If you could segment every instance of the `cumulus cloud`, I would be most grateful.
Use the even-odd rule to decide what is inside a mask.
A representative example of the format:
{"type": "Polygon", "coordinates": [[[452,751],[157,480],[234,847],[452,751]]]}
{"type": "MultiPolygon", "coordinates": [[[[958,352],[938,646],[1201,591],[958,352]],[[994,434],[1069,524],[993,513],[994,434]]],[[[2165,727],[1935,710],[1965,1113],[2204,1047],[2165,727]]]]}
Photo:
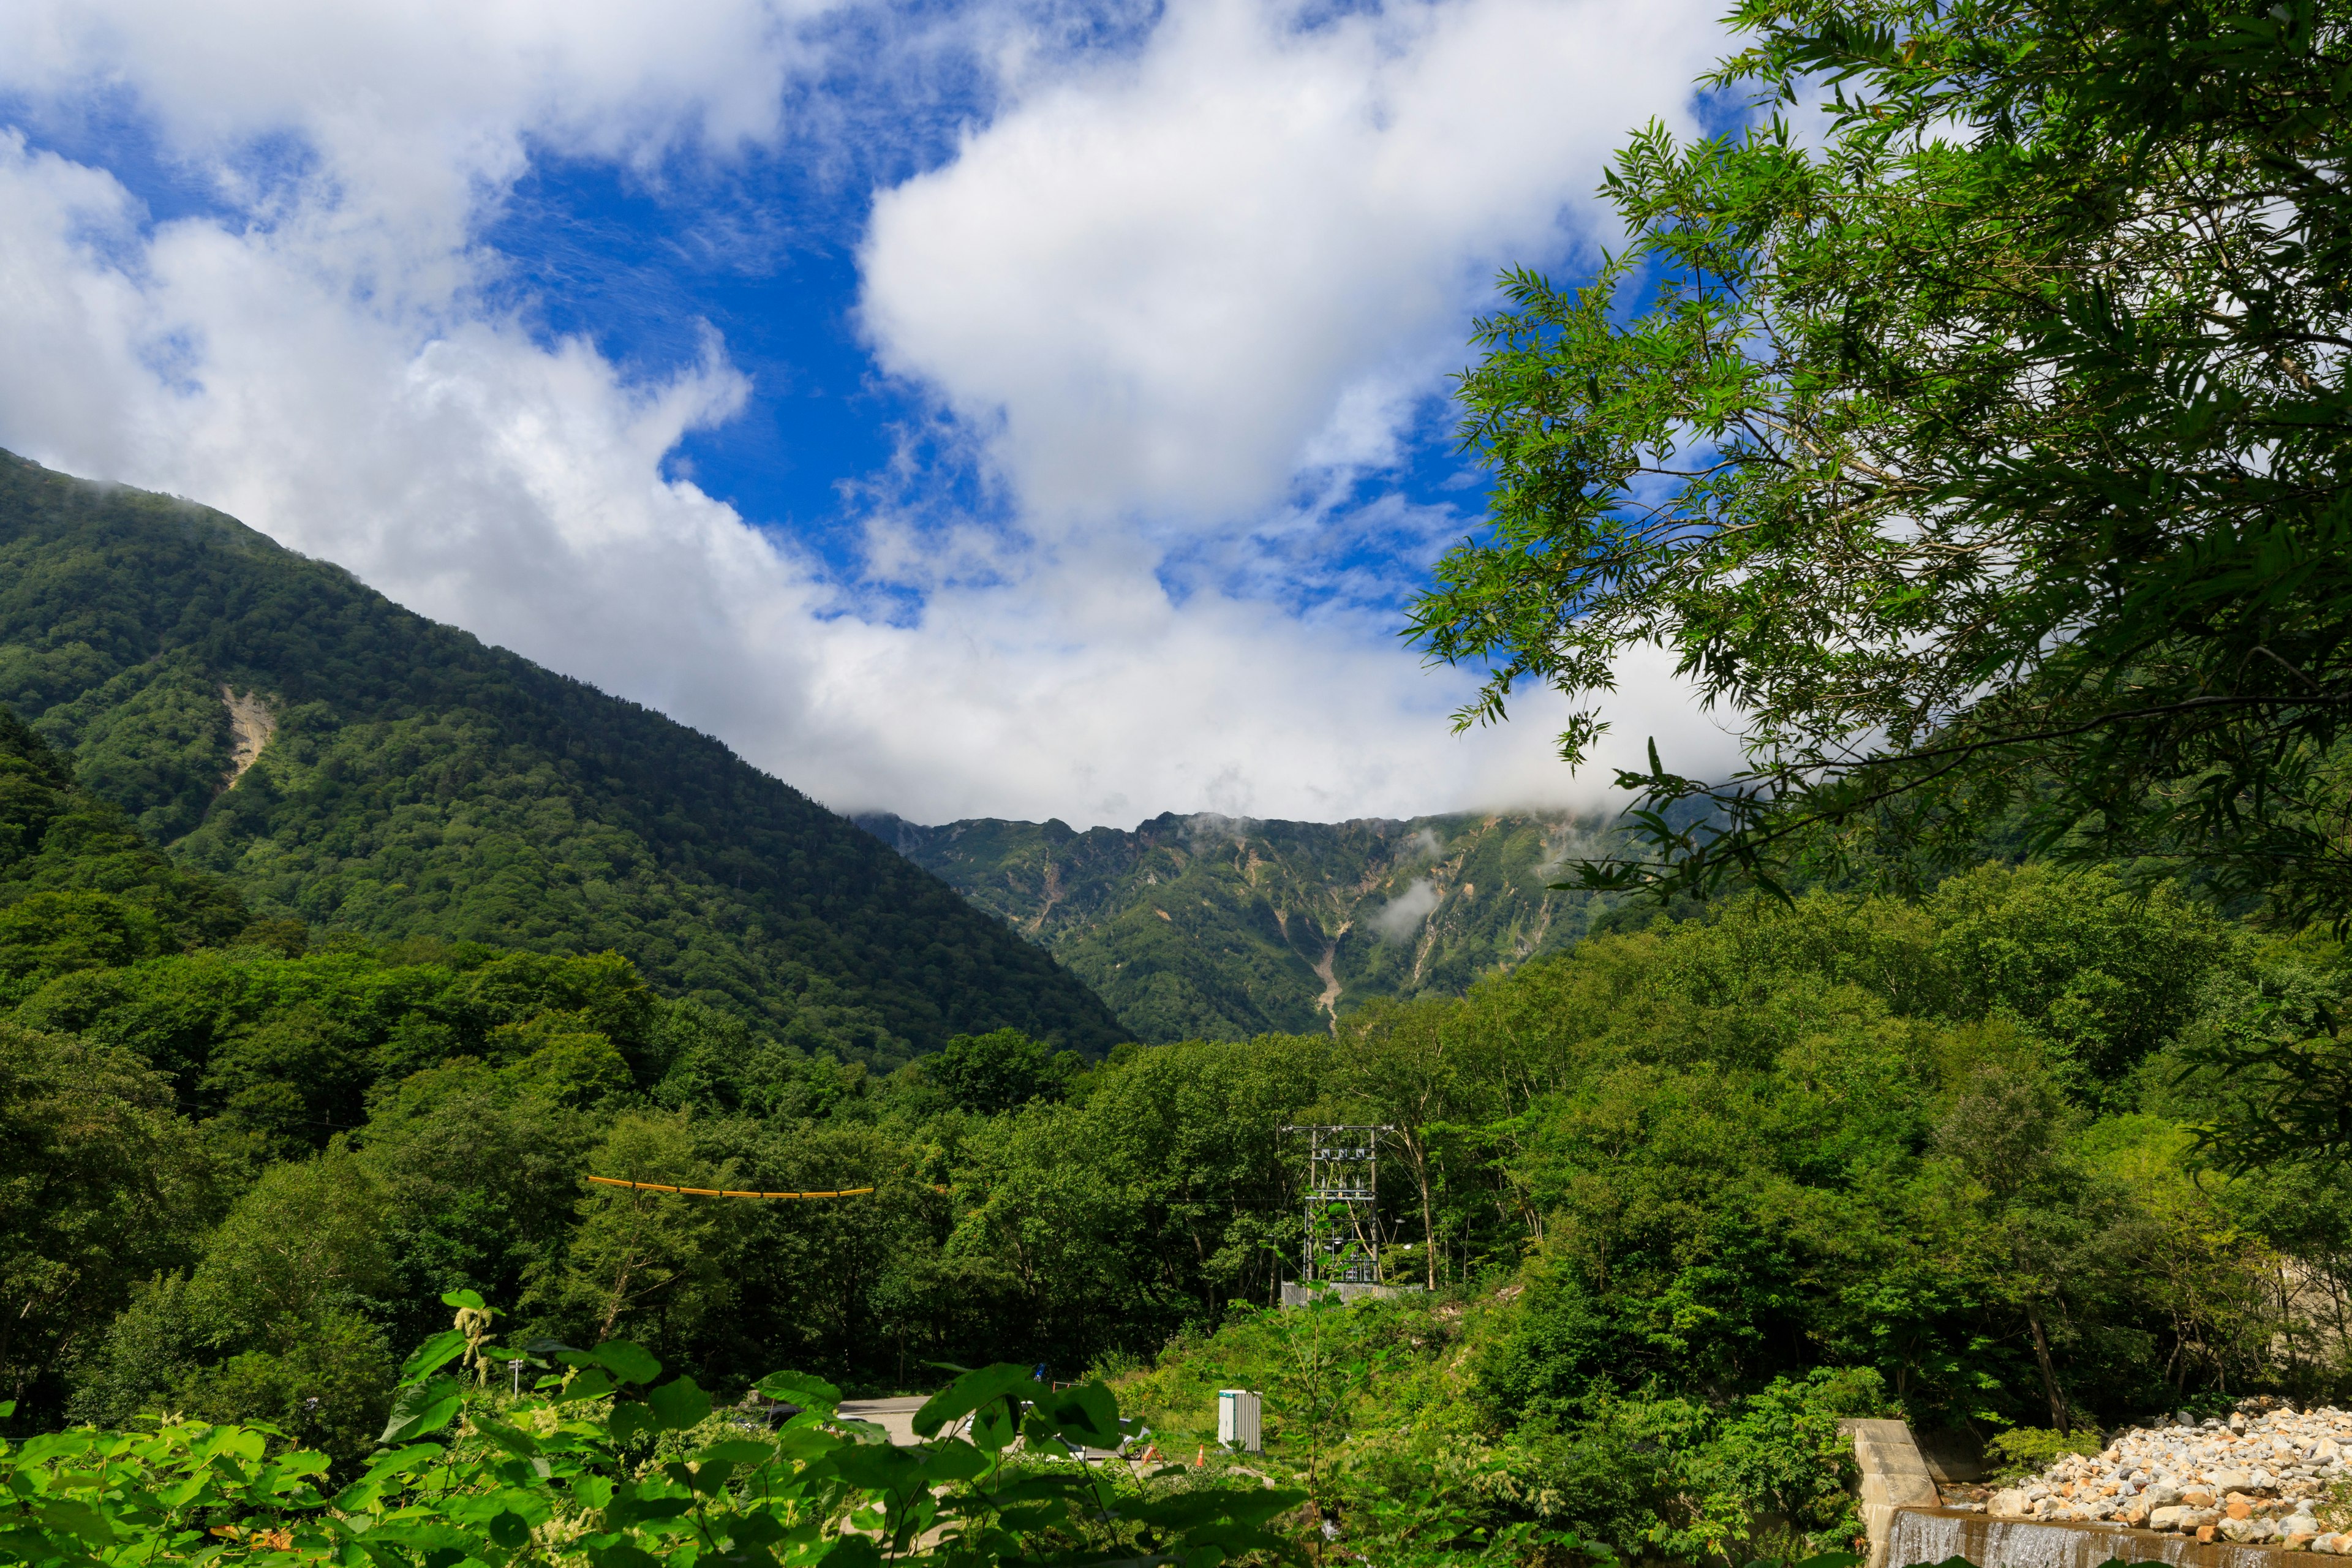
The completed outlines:
{"type": "Polygon", "coordinates": [[[1440,896],[1429,879],[1418,879],[1370,917],[1368,923],[1378,936],[1391,942],[1412,941],[1440,901],[1440,896]]]}
{"type": "MultiPolygon", "coordinates": [[[[64,468],[194,496],[355,572],[407,605],[719,734],[750,758],[832,804],[934,820],[981,813],[1126,825],[1165,809],[1313,819],[1590,798],[1549,755],[1557,706],[1538,698],[1510,728],[1449,739],[1444,718],[1465,683],[1417,667],[1373,593],[1299,615],[1272,584],[1169,585],[1171,560],[1268,530],[1342,527],[1287,493],[1303,465],[1378,463],[1483,268],[1517,245],[1544,245],[1624,124],[1677,100],[1701,51],[1685,31],[1569,0],[1416,0],[1313,26],[1234,0],[1184,0],[1116,63],[1007,52],[1009,105],[935,172],[878,196],[866,256],[867,320],[884,363],[936,393],[1015,491],[1014,526],[947,531],[874,518],[872,570],[923,585],[918,607],[883,616],[784,536],[664,472],[686,434],[731,418],[758,390],[715,336],[673,374],[635,379],[583,339],[549,340],[497,300],[505,264],[478,235],[535,147],[618,161],[774,138],[812,64],[796,24],[817,9],[719,0],[682,16],[627,5],[229,3],[194,12],[146,0],[32,1],[0,11],[0,91],[59,112],[90,92],[129,92],[217,197],[196,215],[156,221],[110,171],[0,134],[0,443],[64,468]]],[[[1651,732],[1721,751],[1654,660],[1627,665],[1624,755],[1651,732]]]]}
{"type": "Polygon", "coordinates": [[[1462,357],[1463,325],[1500,265],[1599,237],[1604,209],[1586,197],[1627,128],[1659,114],[1685,123],[1691,82],[1717,48],[1713,6],[1679,0],[1630,6],[1605,0],[1406,0],[1304,26],[1298,7],[1259,0],[1178,0],[1139,56],[1029,84],[945,166],[880,195],[865,249],[865,317],[886,365],[922,381],[992,437],[992,449],[1036,517],[1087,521],[1129,512],[1199,522],[1261,509],[1304,468],[1388,463],[1405,416],[1462,357]]]}

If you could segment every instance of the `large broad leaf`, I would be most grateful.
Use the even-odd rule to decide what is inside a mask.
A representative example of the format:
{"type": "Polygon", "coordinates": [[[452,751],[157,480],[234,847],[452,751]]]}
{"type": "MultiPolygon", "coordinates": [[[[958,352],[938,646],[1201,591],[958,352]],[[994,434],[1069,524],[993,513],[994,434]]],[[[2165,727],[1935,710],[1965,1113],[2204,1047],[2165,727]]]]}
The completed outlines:
{"type": "Polygon", "coordinates": [[[457,1414],[463,1404],[463,1387],[452,1378],[437,1377],[425,1384],[403,1388],[397,1394],[386,1425],[378,1440],[380,1445],[398,1443],[441,1429],[457,1414]]]}
{"type": "Polygon", "coordinates": [[[1019,1390],[1042,1390],[1028,1369],[1010,1363],[999,1363],[963,1373],[945,1390],[928,1400],[915,1414],[913,1428],[921,1436],[934,1436],[943,1426],[1019,1390]]]}
{"type": "Polygon", "coordinates": [[[607,1428],[612,1440],[617,1444],[626,1444],[640,1435],[660,1429],[658,1418],[647,1405],[635,1402],[615,1403],[607,1421],[607,1428]]]}
{"type": "Polygon", "coordinates": [[[478,1415],[472,1422],[476,1435],[519,1458],[529,1458],[538,1457],[541,1451],[535,1438],[521,1430],[478,1415]]]}
{"type": "Polygon", "coordinates": [[[959,1439],[950,1438],[932,1444],[927,1457],[927,1468],[933,1480],[957,1481],[972,1479],[986,1472],[992,1461],[989,1456],[971,1444],[959,1439]]]}
{"type": "Polygon", "coordinates": [[[446,1305],[479,1311],[487,1310],[486,1304],[482,1297],[472,1289],[461,1289],[442,1294],[441,1300],[446,1305]]]}
{"type": "Polygon", "coordinates": [[[878,1544],[868,1537],[845,1533],[837,1537],[824,1553],[815,1559],[812,1568],[879,1568],[881,1558],[878,1544]]]}
{"type": "Polygon", "coordinates": [[[70,1534],[94,1547],[103,1548],[115,1542],[115,1533],[109,1522],[89,1503],[74,1499],[58,1499],[31,1505],[44,1528],[54,1534],[70,1534]]]}
{"type": "Polygon", "coordinates": [[[466,1336],[453,1329],[435,1334],[423,1342],[401,1368],[397,1382],[402,1385],[422,1383],[439,1368],[465,1351],[466,1336]]]}
{"type": "Polygon", "coordinates": [[[777,1452],[774,1443],[745,1438],[722,1438],[708,1445],[691,1456],[697,1464],[725,1464],[745,1468],[753,1468],[776,1459],[777,1452]]]}
{"type": "Polygon", "coordinates": [[[970,1438],[978,1447],[992,1453],[1002,1451],[1018,1436],[1019,1423],[1015,1410],[1009,1402],[999,1400],[974,1413],[968,1432],[970,1438]]]}
{"type": "Polygon", "coordinates": [[[789,1372],[776,1372],[764,1376],[754,1386],[757,1392],[772,1399],[828,1414],[837,1407],[842,1394],[837,1387],[810,1374],[789,1372]]]}
{"type": "Polygon", "coordinates": [[[705,1551],[697,1560],[699,1564],[709,1564],[713,1568],[772,1568],[777,1559],[763,1544],[745,1540],[729,1549],[719,1551],[705,1551]]]}
{"type": "Polygon", "coordinates": [[[592,1548],[587,1554],[597,1568],[660,1568],[658,1560],[640,1548],[623,1542],[599,1550],[592,1548]]]}
{"type": "Polygon", "coordinates": [[[661,1363],[641,1346],[628,1341],[609,1341],[599,1344],[590,1353],[597,1363],[610,1371],[619,1382],[649,1385],[662,1371],[661,1363]]]}
{"type": "Polygon", "coordinates": [[[872,1490],[897,1492],[903,1490],[910,1479],[919,1477],[924,1466],[911,1450],[887,1444],[848,1446],[836,1450],[826,1462],[834,1472],[854,1486],[872,1490]]]}
{"type": "Polygon", "coordinates": [[[1122,1439],[1115,1396],[1100,1383],[1092,1383],[1054,1394],[1041,1400],[1028,1420],[1028,1427],[1041,1434],[1058,1436],[1076,1446],[1108,1449],[1117,1447],[1122,1439]]]}
{"type": "Polygon", "coordinates": [[[575,1373],[553,1396],[554,1402],[560,1405],[603,1397],[614,1392],[615,1385],[610,1375],[602,1369],[593,1367],[575,1373]]]}
{"type": "Polygon", "coordinates": [[[712,1407],[711,1397],[688,1377],[681,1378],[650,1390],[644,1396],[666,1430],[686,1430],[698,1425],[709,1416],[712,1407]]]}
{"type": "Polygon", "coordinates": [[[362,1544],[394,1544],[428,1552],[448,1551],[469,1552],[476,1543],[470,1533],[442,1521],[429,1519],[394,1519],[373,1525],[360,1538],[362,1544]]]}
{"type": "Polygon", "coordinates": [[[1139,1522],[1173,1532],[1185,1533],[1220,1523],[1257,1526],[1305,1501],[1305,1492],[1287,1489],[1255,1487],[1204,1489],[1150,1500],[1129,1511],[1139,1522]]]}

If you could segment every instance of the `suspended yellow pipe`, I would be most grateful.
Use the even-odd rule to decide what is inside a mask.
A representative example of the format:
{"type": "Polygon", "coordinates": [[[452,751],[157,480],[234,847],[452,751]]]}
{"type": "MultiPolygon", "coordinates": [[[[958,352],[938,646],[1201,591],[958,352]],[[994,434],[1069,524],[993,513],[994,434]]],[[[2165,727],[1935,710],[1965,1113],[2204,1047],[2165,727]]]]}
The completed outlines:
{"type": "Polygon", "coordinates": [[[787,1199],[828,1198],[868,1194],[876,1191],[872,1186],[831,1191],[787,1192],[768,1192],[703,1189],[656,1184],[642,1183],[590,1175],[585,1179],[594,1184],[636,1190],[669,1193],[677,1194],[762,1199],[787,1199]]]}
{"type": "MultiPolygon", "coordinates": [[[[585,1179],[590,1183],[628,1189],[694,1195],[777,1200],[830,1198],[871,1194],[877,1190],[871,1186],[831,1191],[767,1192],[691,1188],[675,1185],[634,1182],[589,1174],[585,1179]]],[[[941,1193],[950,1191],[948,1186],[933,1184],[932,1190],[941,1193]]]]}

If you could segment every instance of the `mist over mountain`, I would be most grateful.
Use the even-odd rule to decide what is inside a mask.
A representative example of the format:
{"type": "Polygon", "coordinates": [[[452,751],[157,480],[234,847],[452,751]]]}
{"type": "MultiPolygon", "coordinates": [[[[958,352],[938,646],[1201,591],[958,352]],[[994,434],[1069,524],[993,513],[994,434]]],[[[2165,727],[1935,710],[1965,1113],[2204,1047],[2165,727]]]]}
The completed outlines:
{"type": "Polygon", "coordinates": [[[1046,950],[1108,1002],[1129,1032],[1152,1042],[1326,1029],[1339,1013],[1376,998],[1459,994],[1479,977],[1572,944],[1606,909],[1590,894],[1550,889],[1570,853],[1589,852],[1606,829],[1599,819],[1507,811],[1319,824],[1162,814],[1130,831],[982,818],[928,827],[877,813],[857,818],[871,832],[1046,950]]]}

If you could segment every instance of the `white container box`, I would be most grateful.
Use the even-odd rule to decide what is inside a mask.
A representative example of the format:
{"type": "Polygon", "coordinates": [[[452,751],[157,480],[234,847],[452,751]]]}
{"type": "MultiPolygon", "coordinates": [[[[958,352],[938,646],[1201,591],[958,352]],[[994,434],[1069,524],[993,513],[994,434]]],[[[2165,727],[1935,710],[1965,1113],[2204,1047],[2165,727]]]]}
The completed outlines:
{"type": "Polygon", "coordinates": [[[1252,1453],[1261,1452],[1261,1398],[1256,1393],[1242,1389],[1224,1389],[1218,1393],[1218,1440],[1222,1446],[1252,1453]]]}

